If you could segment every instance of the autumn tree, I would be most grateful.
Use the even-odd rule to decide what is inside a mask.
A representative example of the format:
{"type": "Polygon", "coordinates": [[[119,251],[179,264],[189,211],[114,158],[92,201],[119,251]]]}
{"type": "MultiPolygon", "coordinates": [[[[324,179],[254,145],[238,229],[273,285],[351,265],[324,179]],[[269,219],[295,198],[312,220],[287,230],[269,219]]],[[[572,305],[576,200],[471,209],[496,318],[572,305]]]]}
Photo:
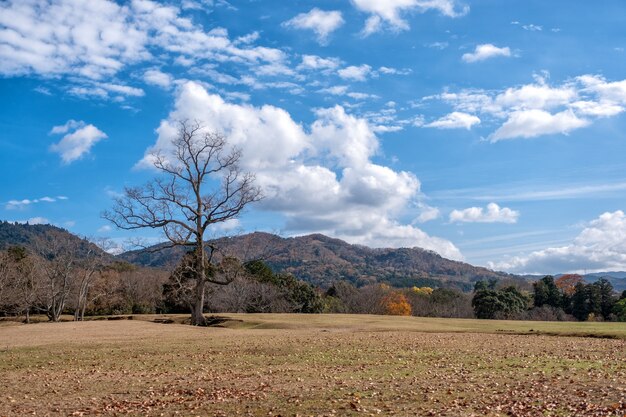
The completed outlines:
{"type": "Polygon", "coordinates": [[[228,285],[234,277],[218,274],[219,269],[216,265],[218,258],[218,248],[205,242],[205,235],[209,226],[237,218],[248,204],[261,199],[260,189],[254,185],[254,174],[243,172],[240,168],[241,153],[239,149],[229,147],[225,137],[219,133],[208,132],[197,123],[181,122],[177,135],[173,141],[171,151],[156,151],[149,156],[159,174],[155,179],[141,187],[126,188],[123,197],[116,199],[114,207],[102,215],[117,227],[125,230],[148,229],[160,229],[167,240],[167,244],[161,245],[160,249],[181,246],[188,248],[191,255],[185,258],[184,268],[191,294],[189,306],[191,311],[193,325],[205,325],[206,321],[203,312],[208,284],[228,285]]]}
{"type": "Polygon", "coordinates": [[[391,291],[384,297],[382,302],[385,310],[385,314],[392,315],[407,316],[411,316],[411,306],[406,296],[398,291],[391,291]]]}
{"type": "Polygon", "coordinates": [[[576,274],[566,274],[561,276],[555,280],[555,284],[562,293],[568,297],[570,297],[574,294],[576,285],[579,283],[583,282],[583,276],[576,274]]]}

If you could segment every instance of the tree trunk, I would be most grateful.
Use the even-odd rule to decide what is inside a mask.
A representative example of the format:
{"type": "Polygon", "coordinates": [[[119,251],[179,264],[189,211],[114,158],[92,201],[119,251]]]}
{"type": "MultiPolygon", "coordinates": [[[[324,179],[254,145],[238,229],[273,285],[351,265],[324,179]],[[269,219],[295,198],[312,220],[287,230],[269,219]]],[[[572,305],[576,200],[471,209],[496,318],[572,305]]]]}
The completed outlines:
{"type": "Polygon", "coordinates": [[[191,324],[195,326],[202,326],[206,325],[206,320],[203,313],[204,303],[205,288],[204,284],[204,280],[199,278],[195,290],[195,295],[191,309],[192,311],[191,324]]]}

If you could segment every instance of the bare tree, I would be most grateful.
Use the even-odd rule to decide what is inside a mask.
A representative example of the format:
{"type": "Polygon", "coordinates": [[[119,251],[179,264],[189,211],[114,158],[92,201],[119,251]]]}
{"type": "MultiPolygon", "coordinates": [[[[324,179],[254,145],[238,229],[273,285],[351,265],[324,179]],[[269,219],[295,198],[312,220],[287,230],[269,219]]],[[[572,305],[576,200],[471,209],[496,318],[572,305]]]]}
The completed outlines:
{"type": "Polygon", "coordinates": [[[65,308],[76,280],[80,252],[78,243],[71,238],[62,235],[58,236],[49,236],[38,238],[35,242],[36,251],[41,259],[41,267],[43,283],[42,303],[45,307],[46,314],[49,320],[55,322],[59,321],[62,314],[65,308]]]}
{"type": "Polygon", "coordinates": [[[16,246],[10,248],[4,253],[0,253],[0,310],[6,313],[19,315],[24,314],[26,318],[26,322],[30,323],[30,314],[37,304],[38,298],[40,294],[40,286],[41,282],[38,275],[38,260],[23,247],[16,246]]]}
{"type": "Polygon", "coordinates": [[[116,199],[114,207],[102,215],[120,229],[131,230],[147,228],[161,229],[168,242],[159,249],[177,246],[188,246],[193,255],[185,267],[193,282],[191,309],[192,325],[204,325],[206,321],[203,312],[208,283],[225,285],[231,282],[233,277],[216,273],[215,259],[217,247],[205,243],[204,238],[209,226],[238,217],[248,204],[261,199],[260,189],[254,185],[254,174],[241,172],[239,164],[242,154],[239,149],[229,148],[225,137],[219,133],[205,132],[197,122],[192,124],[181,122],[177,136],[173,142],[173,151],[169,153],[156,152],[151,155],[155,167],[161,174],[143,187],[127,188],[123,197],[116,199]],[[221,178],[221,184],[215,184],[216,178],[221,178]]]}

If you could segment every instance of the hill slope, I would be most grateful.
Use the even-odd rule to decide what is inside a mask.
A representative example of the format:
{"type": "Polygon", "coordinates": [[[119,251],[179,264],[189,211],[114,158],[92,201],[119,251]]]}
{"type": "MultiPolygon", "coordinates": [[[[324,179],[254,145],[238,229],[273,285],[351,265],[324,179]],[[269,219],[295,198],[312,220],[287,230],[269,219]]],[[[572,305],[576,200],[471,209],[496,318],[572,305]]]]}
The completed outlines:
{"type": "MultiPolygon", "coordinates": [[[[289,238],[283,238],[271,234],[259,232],[236,237],[218,239],[211,242],[225,252],[244,260],[255,259],[262,259],[276,272],[290,273],[298,278],[322,287],[327,287],[337,280],[347,280],[359,286],[377,282],[384,282],[401,287],[412,286],[455,287],[465,290],[471,290],[474,282],[481,279],[493,279],[516,278],[514,276],[443,258],[434,252],[418,248],[376,249],[351,244],[319,234],[289,238]]],[[[146,266],[158,267],[176,264],[184,252],[181,248],[152,252],[128,252],[118,256],[127,261],[146,266]]]]}
{"type": "Polygon", "coordinates": [[[43,225],[41,224],[33,225],[0,221],[0,250],[4,250],[12,246],[22,246],[31,250],[35,250],[35,242],[39,239],[50,241],[54,240],[61,241],[76,251],[77,255],[86,254],[90,251],[106,257],[113,257],[90,242],[66,230],[49,224],[43,225]]]}

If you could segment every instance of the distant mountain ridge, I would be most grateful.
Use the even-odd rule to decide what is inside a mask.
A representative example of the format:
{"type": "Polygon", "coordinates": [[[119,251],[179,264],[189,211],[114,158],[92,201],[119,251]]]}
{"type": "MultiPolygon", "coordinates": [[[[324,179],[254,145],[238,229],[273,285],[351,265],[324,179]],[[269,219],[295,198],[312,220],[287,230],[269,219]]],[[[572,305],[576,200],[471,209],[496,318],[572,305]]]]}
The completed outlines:
{"type": "MultiPolygon", "coordinates": [[[[338,239],[319,234],[287,238],[267,233],[257,232],[241,236],[216,239],[209,242],[227,253],[243,260],[262,259],[276,272],[289,273],[300,279],[326,289],[338,280],[347,280],[359,286],[380,282],[399,287],[424,286],[457,288],[469,292],[476,280],[501,279],[522,279],[516,276],[446,259],[432,251],[416,248],[382,249],[350,244],[338,239]]],[[[37,238],[65,238],[74,242],[79,251],[86,251],[87,247],[93,248],[92,243],[64,229],[51,225],[32,225],[0,221],[0,251],[12,246],[22,246],[32,249],[37,238]]],[[[158,244],[146,251],[129,251],[114,257],[103,252],[105,256],[143,266],[166,268],[176,266],[186,250],[180,247],[160,250],[158,244]]]]}
{"type": "Polygon", "coordinates": [[[618,292],[626,291],[626,273],[622,272],[602,272],[598,273],[587,274],[583,276],[584,282],[592,283],[597,281],[603,278],[609,281],[612,285],[615,291],[618,292]]]}
{"type": "MultiPolygon", "coordinates": [[[[298,278],[324,288],[339,280],[346,280],[360,286],[376,282],[384,282],[394,286],[403,287],[413,286],[454,287],[467,291],[472,289],[474,281],[486,279],[518,279],[516,276],[446,259],[432,251],[418,248],[377,249],[351,244],[319,234],[286,238],[267,233],[257,232],[235,237],[217,239],[210,242],[228,253],[243,259],[262,259],[276,272],[290,273],[298,278]]],[[[129,262],[145,266],[157,267],[176,264],[184,252],[182,247],[155,252],[137,251],[123,253],[117,257],[129,262]]]]}

